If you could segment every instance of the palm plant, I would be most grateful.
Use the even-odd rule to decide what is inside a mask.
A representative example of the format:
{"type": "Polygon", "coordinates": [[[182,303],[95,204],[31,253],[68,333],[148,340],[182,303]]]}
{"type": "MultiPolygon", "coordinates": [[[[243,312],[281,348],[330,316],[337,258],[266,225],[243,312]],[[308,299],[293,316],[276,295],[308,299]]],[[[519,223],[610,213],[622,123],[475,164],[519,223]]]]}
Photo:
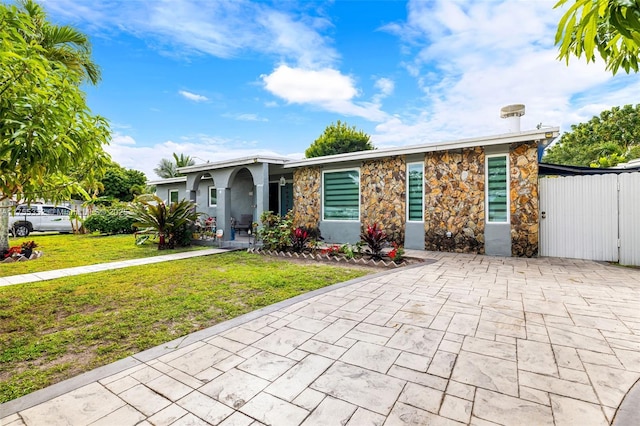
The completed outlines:
{"type": "Polygon", "coordinates": [[[154,194],[144,194],[137,197],[129,206],[129,214],[135,220],[134,226],[142,228],[144,232],[153,231],[159,236],[158,249],[174,248],[180,238],[180,233],[194,223],[202,213],[196,212],[193,203],[185,199],[167,205],[164,201],[154,194]]]}
{"type": "Polygon", "coordinates": [[[160,177],[165,179],[168,178],[177,177],[178,173],[176,169],[176,165],[172,161],[165,158],[162,158],[159,163],[157,167],[153,169],[156,174],[160,177]]]}
{"type": "Polygon", "coordinates": [[[180,168],[181,167],[185,167],[195,165],[195,160],[190,157],[191,156],[186,156],[182,154],[178,157],[174,152],[173,155],[176,165],[176,167],[180,168]]]}
{"type": "Polygon", "coordinates": [[[174,161],[164,158],[162,158],[158,164],[158,167],[154,168],[154,172],[161,178],[170,178],[182,176],[182,174],[177,171],[177,168],[190,166],[195,165],[195,160],[189,156],[182,155],[181,153],[179,157],[176,153],[173,153],[174,161]]]}
{"type": "Polygon", "coordinates": [[[95,85],[100,81],[100,69],[91,59],[91,46],[87,36],[74,28],[66,25],[62,26],[49,24],[46,13],[42,6],[31,0],[20,0],[20,6],[29,15],[33,28],[25,36],[30,42],[39,44],[43,49],[45,56],[50,60],[66,68],[74,74],[81,76],[83,80],[95,85]]]}

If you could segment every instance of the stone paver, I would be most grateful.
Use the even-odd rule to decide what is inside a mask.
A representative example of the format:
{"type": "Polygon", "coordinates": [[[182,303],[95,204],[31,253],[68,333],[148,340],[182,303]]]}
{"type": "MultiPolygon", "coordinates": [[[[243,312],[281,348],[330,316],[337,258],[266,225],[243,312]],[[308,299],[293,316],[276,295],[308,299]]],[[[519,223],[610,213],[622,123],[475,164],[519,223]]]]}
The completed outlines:
{"type": "Polygon", "coordinates": [[[125,367],[114,364],[95,377],[84,375],[0,406],[0,424],[13,426],[114,424],[167,425],[390,425],[422,424],[445,425],[469,424],[476,425],[579,425],[630,424],[638,419],[638,391],[628,392],[640,378],[640,271],[589,261],[562,259],[519,259],[428,252],[421,255],[439,259],[434,263],[373,275],[308,294],[215,327],[198,338],[177,342],[131,357],[125,367]],[[625,411],[617,416],[617,409],[625,399],[625,411]]]}

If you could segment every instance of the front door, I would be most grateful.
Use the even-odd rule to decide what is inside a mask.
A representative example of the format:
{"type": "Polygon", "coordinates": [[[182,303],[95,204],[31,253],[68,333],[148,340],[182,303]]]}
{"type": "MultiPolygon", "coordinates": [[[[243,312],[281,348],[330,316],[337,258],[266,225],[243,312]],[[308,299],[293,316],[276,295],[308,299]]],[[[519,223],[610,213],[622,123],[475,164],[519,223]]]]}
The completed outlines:
{"type": "Polygon", "coordinates": [[[293,209],[293,183],[287,183],[283,186],[280,186],[280,214],[284,216],[289,210],[293,209]]]}
{"type": "Polygon", "coordinates": [[[279,183],[269,183],[269,206],[268,210],[275,213],[279,213],[279,183]]]}

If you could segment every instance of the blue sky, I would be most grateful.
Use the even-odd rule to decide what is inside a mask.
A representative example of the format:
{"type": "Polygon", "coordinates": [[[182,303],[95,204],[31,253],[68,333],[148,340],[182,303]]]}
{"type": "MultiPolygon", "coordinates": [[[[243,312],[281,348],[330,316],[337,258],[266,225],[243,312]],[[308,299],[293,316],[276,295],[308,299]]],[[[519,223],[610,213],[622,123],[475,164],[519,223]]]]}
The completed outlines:
{"type": "Polygon", "coordinates": [[[500,107],[514,103],[526,104],[526,114],[522,119],[522,130],[534,129],[538,124],[561,127],[562,132],[612,106],[637,103],[640,86],[638,75],[610,75],[601,63],[587,65],[583,60],[571,59],[569,66],[556,60],[557,50],[552,43],[561,11],[552,9],[556,0],[456,1],[344,1],[322,2],[301,1],[135,0],[45,0],[44,5],[54,23],[74,25],[91,37],[94,58],[102,70],[102,83],[86,89],[90,108],[110,121],[114,137],[107,150],[120,165],[145,172],[149,179],[158,179],[153,170],[162,158],[170,158],[173,152],[194,157],[198,163],[254,155],[274,155],[301,158],[306,148],[333,122],[340,120],[369,133],[375,146],[382,148],[507,133],[507,123],[499,118],[500,107]]]}

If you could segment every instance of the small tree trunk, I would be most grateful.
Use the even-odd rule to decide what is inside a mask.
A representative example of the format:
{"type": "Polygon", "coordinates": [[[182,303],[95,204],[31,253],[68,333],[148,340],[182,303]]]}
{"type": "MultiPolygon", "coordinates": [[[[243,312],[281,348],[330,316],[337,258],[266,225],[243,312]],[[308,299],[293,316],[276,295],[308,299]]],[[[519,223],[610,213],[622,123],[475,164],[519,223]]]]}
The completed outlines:
{"type": "Polygon", "coordinates": [[[5,251],[9,249],[9,218],[10,202],[9,197],[5,199],[0,201],[0,253],[5,251]]]}

